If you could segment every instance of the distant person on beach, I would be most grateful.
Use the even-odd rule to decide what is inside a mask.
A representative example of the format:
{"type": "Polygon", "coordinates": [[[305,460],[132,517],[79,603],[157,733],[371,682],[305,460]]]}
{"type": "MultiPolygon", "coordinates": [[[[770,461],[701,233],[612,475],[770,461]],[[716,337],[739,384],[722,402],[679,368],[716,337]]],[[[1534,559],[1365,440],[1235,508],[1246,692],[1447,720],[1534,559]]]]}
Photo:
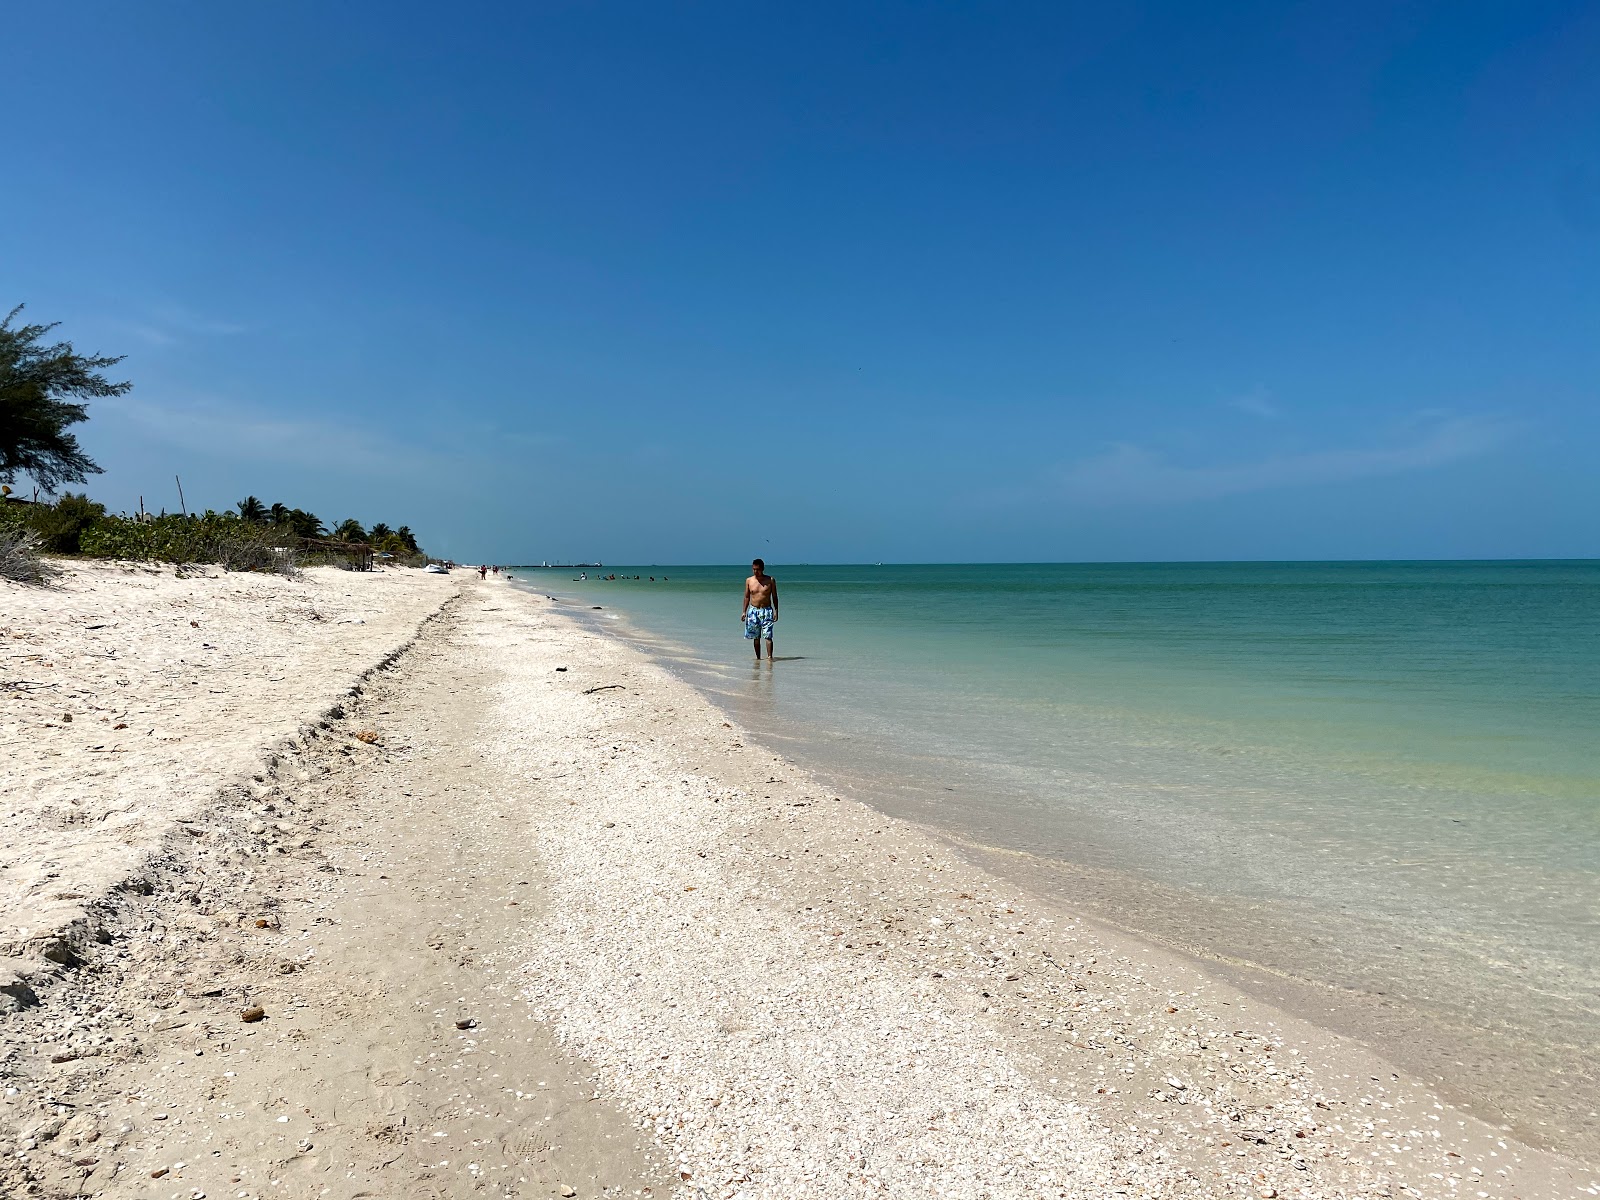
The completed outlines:
{"type": "Polygon", "coordinates": [[[758,557],[752,561],[752,573],[745,583],[741,619],[745,625],[745,636],[754,642],[755,658],[759,662],[761,658],[761,637],[765,638],[767,645],[767,655],[770,662],[774,654],[773,645],[774,625],[778,617],[778,585],[776,579],[766,574],[764,561],[758,557]]]}
{"type": "Polygon", "coordinates": [[[487,574],[488,569],[486,565],[480,565],[479,569],[481,581],[485,579],[487,574]]]}

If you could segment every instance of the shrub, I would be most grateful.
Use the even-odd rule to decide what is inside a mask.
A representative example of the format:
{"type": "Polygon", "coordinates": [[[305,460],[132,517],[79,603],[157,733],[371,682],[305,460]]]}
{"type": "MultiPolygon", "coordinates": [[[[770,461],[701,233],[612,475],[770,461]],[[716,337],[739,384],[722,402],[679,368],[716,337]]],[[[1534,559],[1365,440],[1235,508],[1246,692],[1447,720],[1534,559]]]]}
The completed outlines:
{"type": "MultiPolygon", "coordinates": [[[[52,552],[106,558],[182,563],[216,563],[231,571],[265,571],[294,576],[302,564],[325,563],[351,569],[365,569],[371,553],[366,545],[350,547],[301,535],[294,519],[297,514],[317,528],[314,516],[287,509],[290,520],[273,523],[242,519],[231,511],[223,513],[112,515],[85,495],[68,495],[51,505],[0,500],[0,534],[33,534],[36,547],[52,552]]],[[[386,534],[383,548],[395,556],[386,562],[421,567],[427,560],[415,550],[408,528],[386,534]]]]}
{"type": "Polygon", "coordinates": [[[289,575],[297,573],[296,537],[288,530],[250,523],[227,515],[208,512],[198,516],[166,514],[141,520],[125,517],[104,517],[81,536],[81,551],[90,556],[185,563],[216,563],[231,571],[265,571],[289,575]]]}
{"type": "Polygon", "coordinates": [[[207,558],[231,571],[264,571],[292,576],[297,574],[297,553],[292,535],[285,536],[285,531],[272,527],[241,521],[228,521],[212,533],[207,558]]]}
{"type": "Polygon", "coordinates": [[[28,523],[38,536],[43,550],[61,554],[75,554],[80,552],[82,534],[107,514],[105,506],[89,499],[86,494],[68,494],[63,495],[54,505],[33,504],[28,506],[28,523]]]}
{"type": "Polygon", "coordinates": [[[27,514],[32,505],[0,498],[0,534],[15,534],[30,530],[27,514]]]}
{"type": "Polygon", "coordinates": [[[95,557],[166,561],[179,563],[204,561],[206,557],[206,539],[202,519],[173,514],[151,518],[143,521],[122,517],[106,517],[85,531],[80,540],[81,553],[95,557]]]}

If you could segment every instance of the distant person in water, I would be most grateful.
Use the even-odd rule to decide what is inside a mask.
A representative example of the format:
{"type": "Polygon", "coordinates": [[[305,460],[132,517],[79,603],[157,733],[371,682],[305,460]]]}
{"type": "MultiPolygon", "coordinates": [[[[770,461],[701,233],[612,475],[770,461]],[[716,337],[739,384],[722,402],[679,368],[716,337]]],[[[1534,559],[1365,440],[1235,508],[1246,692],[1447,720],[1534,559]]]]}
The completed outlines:
{"type": "Polygon", "coordinates": [[[766,574],[764,561],[758,557],[752,561],[752,574],[745,582],[741,619],[745,625],[745,637],[753,641],[756,661],[761,660],[761,639],[765,637],[769,662],[773,656],[773,628],[778,616],[779,599],[777,580],[766,574]]]}

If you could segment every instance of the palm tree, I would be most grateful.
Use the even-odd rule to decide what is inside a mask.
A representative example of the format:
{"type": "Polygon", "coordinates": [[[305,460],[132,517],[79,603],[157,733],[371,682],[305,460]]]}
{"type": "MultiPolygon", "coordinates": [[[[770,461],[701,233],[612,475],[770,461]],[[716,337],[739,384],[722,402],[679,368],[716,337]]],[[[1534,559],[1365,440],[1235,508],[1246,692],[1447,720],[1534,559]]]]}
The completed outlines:
{"type": "Polygon", "coordinates": [[[393,531],[387,524],[381,522],[374,525],[368,532],[368,538],[373,545],[377,545],[392,535],[393,531]]]}
{"type": "Polygon", "coordinates": [[[286,526],[291,524],[291,510],[285,505],[281,503],[273,503],[268,511],[268,515],[272,524],[278,526],[286,526]]]}
{"type": "Polygon", "coordinates": [[[294,528],[297,535],[306,538],[323,538],[328,534],[322,521],[313,514],[299,508],[295,508],[290,511],[289,518],[289,524],[294,528]]]}
{"type": "Polygon", "coordinates": [[[367,533],[356,519],[350,518],[339,524],[333,532],[334,538],[341,541],[356,543],[365,543],[367,539],[367,533]]]}
{"type": "Polygon", "coordinates": [[[257,497],[252,495],[237,503],[240,519],[255,523],[263,523],[267,515],[267,509],[257,497]]]}
{"type": "Polygon", "coordinates": [[[409,552],[413,554],[419,553],[417,541],[409,526],[403,525],[396,530],[396,535],[409,552]]]}

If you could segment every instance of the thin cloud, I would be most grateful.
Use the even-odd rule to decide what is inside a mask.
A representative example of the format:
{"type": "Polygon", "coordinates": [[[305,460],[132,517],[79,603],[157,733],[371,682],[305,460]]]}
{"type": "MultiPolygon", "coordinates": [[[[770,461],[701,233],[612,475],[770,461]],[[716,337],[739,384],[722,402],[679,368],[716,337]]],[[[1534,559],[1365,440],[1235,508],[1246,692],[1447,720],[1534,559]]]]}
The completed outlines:
{"type": "Polygon", "coordinates": [[[373,473],[382,471],[438,469],[446,461],[443,457],[357,427],[319,419],[273,414],[227,402],[213,400],[182,404],[161,404],[131,397],[100,408],[95,415],[104,423],[128,422],[149,438],[217,458],[273,462],[287,465],[373,473]]]}
{"type": "Polygon", "coordinates": [[[250,332],[247,325],[202,314],[182,305],[167,303],[148,308],[143,318],[137,320],[121,319],[111,322],[114,327],[153,346],[166,347],[201,338],[230,337],[250,332]]]}
{"type": "Polygon", "coordinates": [[[1229,401],[1230,406],[1239,410],[1264,419],[1278,419],[1282,414],[1281,409],[1273,402],[1270,391],[1263,387],[1258,387],[1229,401]]]}
{"type": "Polygon", "coordinates": [[[571,438],[563,434],[509,430],[490,425],[481,425],[472,430],[472,439],[478,444],[507,445],[542,451],[571,445],[571,438]]]}
{"type": "Polygon", "coordinates": [[[1158,505],[1210,499],[1239,494],[1332,483],[1425,470],[1488,453],[1503,443],[1515,430],[1505,421],[1472,416],[1434,422],[1400,445],[1338,449],[1266,457],[1255,461],[1227,464],[1181,464],[1133,444],[1116,444],[1101,454],[1066,465],[1048,482],[1047,491],[1059,497],[1097,505],[1158,505]]]}
{"type": "Polygon", "coordinates": [[[238,335],[249,331],[250,327],[242,323],[200,313],[181,304],[169,303],[158,306],[151,314],[153,321],[159,326],[168,328],[182,334],[204,337],[222,337],[238,335]]]}
{"type": "Polygon", "coordinates": [[[114,323],[116,328],[150,345],[164,347],[175,345],[180,339],[168,331],[155,326],[139,322],[119,321],[114,323]]]}

